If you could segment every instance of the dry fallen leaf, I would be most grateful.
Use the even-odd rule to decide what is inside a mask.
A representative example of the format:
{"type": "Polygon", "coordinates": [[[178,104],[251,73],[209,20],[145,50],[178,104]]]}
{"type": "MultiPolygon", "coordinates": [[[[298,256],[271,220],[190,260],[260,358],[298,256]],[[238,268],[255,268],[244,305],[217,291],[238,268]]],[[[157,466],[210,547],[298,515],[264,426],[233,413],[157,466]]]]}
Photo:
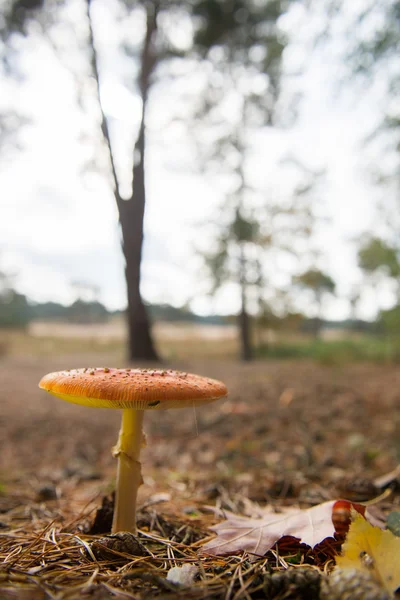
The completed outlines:
{"type": "Polygon", "coordinates": [[[389,592],[394,593],[400,586],[400,538],[396,537],[391,531],[381,529],[372,525],[360,515],[355,513],[343,547],[343,555],[336,559],[338,568],[345,569],[356,569],[373,575],[376,580],[389,592]]]}
{"type": "Polygon", "coordinates": [[[292,402],[294,398],[295,390],[292,388],[286,388],[281,394],[278,401],[279,405],[286,407],[288,407],[292,402]]]}
{"type": "Polygon", "coordinates": [[[291,536],[298,539],[300,543],[306,544],[313,548],[325,539],[334,535],[335,529],[332,519],[336,504],[342,508],[345,504],[348,514],[352,505],[346,501],[329,501],[305,510],[290,508],[278,513],[271,508],[264,509],[261,518],[249,518],[227,513],[228,519],[210,528],[217,533],[217,537],[205,544],[202,548],[202,552],[213,555],[233,554],[243,551],[262,556],[283,536],[291,536]]]}

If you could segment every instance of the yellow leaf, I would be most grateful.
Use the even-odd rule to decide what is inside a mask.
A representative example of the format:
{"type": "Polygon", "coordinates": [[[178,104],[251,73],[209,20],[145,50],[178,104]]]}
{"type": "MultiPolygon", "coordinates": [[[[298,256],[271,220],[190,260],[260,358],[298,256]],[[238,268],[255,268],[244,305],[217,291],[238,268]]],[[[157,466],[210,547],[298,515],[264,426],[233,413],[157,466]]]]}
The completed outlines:
{"type": "Polygon", "coordinates": [[[336,561],[338,567],[343,569],[350,568],[370,573],[385,589],[393,594],[400,585],[400,539],[387,530],[383,530],[373,526],[360,515],[354,511],[353,518],[343,548],[343,554],[336,561]]]}

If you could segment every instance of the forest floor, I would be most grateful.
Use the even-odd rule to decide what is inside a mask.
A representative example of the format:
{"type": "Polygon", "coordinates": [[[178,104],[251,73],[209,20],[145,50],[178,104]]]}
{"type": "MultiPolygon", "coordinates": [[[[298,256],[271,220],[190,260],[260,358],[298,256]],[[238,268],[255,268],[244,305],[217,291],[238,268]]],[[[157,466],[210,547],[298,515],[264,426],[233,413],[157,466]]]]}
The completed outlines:
{"type": "MultiPolygon", "coordinates": [[[[221,358],[171,360],[167,366],[220,379],[229,387],[229,399],[195,410],[148,412],[145,418],[147,446],[142,455],[144,483],[139,492],[139,525],[141,540],[150,544],[151,555],[134,559],[121,546],[117,554],[93,554],[91,543],[109,531],[111,494],[116,466],[110,451],[119,433],[119,411],[91,409],[65,403],[38,390],[38,381],[46,372],[82,366],[125,366],[119,354],[107,348],[103,351],[59,354],[51,351],[43,353],[9,352],[0,357],[0,560],[0,598],[27,600],[89,598],[96,600],[116,598],[220,598],[231,599],[303,597],[277,594],[268,596],[261,573],[282,569],[290,563],[325,568],[331,558],[296,548],[281,554],[276,547],[259,560],[251,556],[199,557],[202,541],[214,535],[208,527],[221,519],[209,506],[239,514],[251,514],[252,507],[264,506],[308,508],[331,499],[369,500],[382,492],[380,478],[396,469],[400,460],[400,371],[396,366],[367,364],[324,366],[308,361],[258,361],[248,364],[221,358]],[[165,579],[169,568],[186,563],[195,564],[200,571],[189,592],[165,579]],[[105,509],[93,530],[95,515],[103,501],[105,509]]],[[[380,504],[383,513],[400,508],[399,486],[395,487],[391,495],[380,504]]]]}

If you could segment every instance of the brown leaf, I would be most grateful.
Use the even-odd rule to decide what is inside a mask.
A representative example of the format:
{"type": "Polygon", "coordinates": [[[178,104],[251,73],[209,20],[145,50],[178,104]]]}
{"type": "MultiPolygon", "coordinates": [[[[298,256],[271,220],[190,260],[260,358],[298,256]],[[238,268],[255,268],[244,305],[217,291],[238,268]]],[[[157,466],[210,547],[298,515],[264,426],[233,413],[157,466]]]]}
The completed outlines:
{"type": "Polygon", "coordinates": [[[228,519],[210,528],[217,533],[217,537],[205,544],[202,548],[203,553],[215,555],[235,554],[244,551],[261,556],[274,546],[277,541],[284,536],[290,536],[313,548],[327,538],[334,536],[335,527],[331,518],[338,504],[345,505],[349,513],[351,503],[346,501],[329,501],[305,510],[289,508],[277,513],[271,507],[264,510],[261,518],[249,518],[227,513],[228,519]]]}

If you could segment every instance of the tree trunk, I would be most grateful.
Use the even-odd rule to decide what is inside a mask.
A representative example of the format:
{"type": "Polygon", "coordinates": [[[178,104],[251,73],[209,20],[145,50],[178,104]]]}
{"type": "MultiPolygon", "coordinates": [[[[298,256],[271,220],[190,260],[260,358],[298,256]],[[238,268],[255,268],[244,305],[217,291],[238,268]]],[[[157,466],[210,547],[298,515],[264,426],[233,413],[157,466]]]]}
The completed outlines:
{"type": "Polygon", "coordinates": [[[238,321],[240,334],[240,343],[241,347],[240,351],[241,359],[245,361],[250,361],[253,357],[253,353],[250,338],[250,318],[246,309],[246,306],[242,304],[241,309],[238,317],[238,321]]]}
{"type": "Polygon", "coordinates": [[[243,245],[241,246],[240,269],[241,306],[238,317],[238,321],[240,341],[240,351],[241,359],[245,361],[250,361],[253,357],[253,350],[251,341],[250,318],[247,309],[246,286],[246,264],[243,245]]]}
{"type": "Polygon", "coordinates": [[[147,102],[150,85],[150,79],[156,64],[156,51],[154,47],[154,38],[157,28],[157,20],[158,2],[147,4],[146,32],[141,59],[141,70],[139,78],[139,84],[142,101],[142,113],[139,134],[134,147],[132,193],[131,198],[126,201],[120,199],[118,203],[123,237],[123,247],[126,263],[125,273],[126,277],[128,302],[127,317],[129,337],[128,358],[133,361],[138,360],[155,361],[159,360],[152,338],[150,321],[141,296],[140,288],[144,217],[146,196],[145,185],[145,125],[147,102]]]}
{"type": "Polygon", "coordinates": [[[322,295],[317,289],[316,294],[316,298],[318,309],[317,308],[318,311],[313,324],[313,331],[314,339],[318,341],[321,337],[321,332],[323,320],[322,315],[322,295]]]}
{"type": "Polygon", "coordinates": [[[128,306],[126,314],[128,329],[128,358],[133,361],[138,360],[155,361],[159,359],[152,339],[150,323],[146,308],[143,302],[140,291],[142,249],[143,243],[143,229],[145,202],[144,161],[145,136],[144,129],[144,110],[143,110],[140,134],[135,145],[135,162],[133,172],[133,188],[132,197],[126,201],[120,199],[118,203],[123,242],[123,250],[126,264],[125,271],[127,287],[128,306]]]}
{"type": "Polygon", "coordinates": [[[142,249],[143,241],[143,225],[145,206],[145,121],[148,94],[151,83],[150,79],[157,62],[156,51],[154,47],[154,38],[157,28],[157,20],[158,4],[157,0],[146,5],[147,15],[145,36],[141,58],[141,67],[139,79],[139,85],[142,102],[142,113],[138,137],[135,144],[133,158],[133,174],[132,193],[129,199],[125,200],[120,196],[119,186],[107,118],[102,107],[97,53],[94,41],[90,8],[92,0],[87,0],[87,12],[89,27],[89,41],[92,52],[92,69],[96,81],[98,98],[102,119],[101,127],[108,149],[114,186],[115,199],[118,207],[122,236],[122,246],[125,259],[125,270],[128,306],[126,310],[128,330],[128,360],[133,361],[155,361],[159,360],[152,338],[150,321],[140,291],[142,249]]]}
{"type": "Polygon", "coordinates": [[[321,336],[321,330],[322,322],[319,316],[316,316],[313,321],[312,326],[312,328],[313,336],[315,340],[319,340],[321,336]]]}

